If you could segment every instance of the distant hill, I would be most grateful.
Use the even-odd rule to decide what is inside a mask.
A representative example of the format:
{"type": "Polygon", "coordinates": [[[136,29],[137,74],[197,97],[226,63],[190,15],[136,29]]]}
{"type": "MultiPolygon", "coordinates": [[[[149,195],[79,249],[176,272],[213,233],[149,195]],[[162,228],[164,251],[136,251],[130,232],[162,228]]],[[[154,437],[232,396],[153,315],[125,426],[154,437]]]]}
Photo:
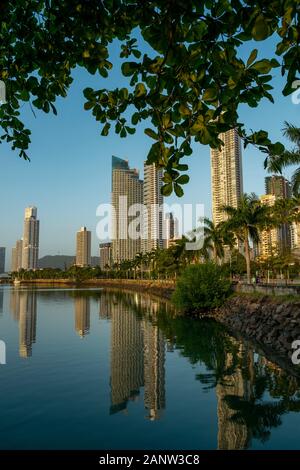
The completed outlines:
{"type": "MultiPolygon", "coordinates": [[[[38,267],[43,269],[46,268],[55,268],[62,269],[62,270],[69,267],[74,264],[75,258],[75,256],[60,255],[56,255],[52,256],[48,255],[39,259],[38,263],[38,267]]],[[[100,259],[99,257],[92,257],[91,260],[92,266],[96,266],[99,265],[100,259]]]]}

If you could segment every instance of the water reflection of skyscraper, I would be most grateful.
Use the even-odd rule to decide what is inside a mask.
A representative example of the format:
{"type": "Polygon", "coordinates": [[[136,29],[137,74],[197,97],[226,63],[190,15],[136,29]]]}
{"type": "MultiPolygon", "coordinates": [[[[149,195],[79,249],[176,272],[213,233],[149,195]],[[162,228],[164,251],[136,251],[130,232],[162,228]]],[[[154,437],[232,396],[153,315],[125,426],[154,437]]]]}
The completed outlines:
{"type": "Polygon", "coordinates": [[[75,329],[78,334],[82,338],[89,333],[90,327],[90,297],[79,296],[81,297],[75,297],[74,301],[75,311],[75,329]]]}
{"type": "Polygon", "coordinates": [[[11,313],[14,319],[19,322],[19,353],[20,357],[25,358],[32,356],[32,345],[36,340],[37,307],[37,299],[35,291],[12,289],[10,296],[10,307],[11,313]]]}
{"type": "Polygon", "coordinates": [[[118,299],[113,296],[102,294],[110,304],[111,326],[111,407],[110,412],[114,413],[127,408],[128,401],[137,399],[140,393],[140,389],[144,386],[144,404],[148,412],[148,418],[152,420],[158,419],[162,410],[165,406],[165,371],[164,367],[165,355],[165,342],[162,332],[148,318],[139,318],[133,310],[133,304],[136,304],[136,298],[132,298],[130,294],[118,299]]]}
{"type": "MultiPolygon", "coordinates": [[[[220,383],[216,386],[216,392],[218,403],[217,411],[218,415],[218,449],[223,450],[233,450],[246,449],[249,445],[251,436],[246,424],[242,422],[232,419],[236,411],[231,408],[226,400],[226,396],[233,396],[249,401],[251,394],[251,378],[253,378],[253,351],[245,349],[243,345],[240,345],[239,354],[240,359],[247,362],[248,373],[244,374],[240,365],[235,368],[230,375],[225,375],[220,383]]],[[[231,370],[233,358],[231,354],[227,352],[226,361],[226,369],[231,370]]]]}

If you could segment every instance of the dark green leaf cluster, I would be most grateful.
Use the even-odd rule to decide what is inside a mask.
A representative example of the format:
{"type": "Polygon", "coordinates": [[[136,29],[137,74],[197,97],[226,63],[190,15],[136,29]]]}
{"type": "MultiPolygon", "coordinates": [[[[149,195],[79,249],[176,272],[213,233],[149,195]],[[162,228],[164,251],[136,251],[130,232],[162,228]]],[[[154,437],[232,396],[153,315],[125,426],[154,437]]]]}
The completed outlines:
{"type": "Polygon", "coordinates": [[[283,153],[283,147],[270,141],[266,132],[260,131],[248,136],[243,125],[237,117],[240,103],[256,108],[264,97],[273,102],[271,81],[273,69],[281,67],[281,74],[286,77],[283,95],[293,92],[293,83],[299,73],[300,61],[299,2],[295,0],[209,0],[200,2],[195,0],[155,0],[151,1],[131,0],[16,0],[0,2],[0,79],[6,83],[8,101],[0,106],[1,126],[4,132],[1,138],[11,143],[13,148],[19,149],[21,157],[28,158],[26,151],[30,142],[30,133],[19,119],[19,109],[23,101],[28,101],[33,108],[56,113],[55,102],[58,96],[65,97],[72,82],[72,71],[79,66],[106,79],[113,64],[109,60],[109,46],[116,38],[120,43],[120,55],[123,76],[128,79],[128,87],[112,89],[85,90],[85,109],[90,110],[102,126],[102,135],[107,136],[113,124],[115,132],[122,137],[135,133],[135,127],[144,121],[151,122],[144,132],[155,141],[148,154],[148,163],[154,163],[165,170],[164,194],[168,195],[174,190],[179,197],[183,194],[182,185],[187,183],[189,177],[180,174],[188,169],[180,160],[192,153],[191,145],[193,141],[216,148],[222,145],[219,134],[236,126],[246,145],[252,143],[270,155],[283,153]],[[273,57],[259,58],[255,48],[245,61],[241,58],[240,47],[247,41],[264,41],[273,35],[277,38],[273,57]],[[152,53],[144,53],[145,47],[139,47],[136,39],[137,31],[152,53]]]}

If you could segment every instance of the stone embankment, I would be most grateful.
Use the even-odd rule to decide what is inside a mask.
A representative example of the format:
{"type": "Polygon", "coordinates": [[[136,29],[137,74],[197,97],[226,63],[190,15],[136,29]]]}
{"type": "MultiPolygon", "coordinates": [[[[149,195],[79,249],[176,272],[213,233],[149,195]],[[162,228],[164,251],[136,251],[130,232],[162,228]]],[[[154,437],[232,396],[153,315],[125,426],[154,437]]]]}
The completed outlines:
{"type": "Polygon", "coordinates": [[[234,296],[226,301],[223,307],[215,311],[214,317],[225,325],[231,330],[238,333],[242,336],[259,343],[266,352],[271,352],[283,358],[291,358],[293,353],[292,344],[295,340],[300,340],[300,300],[286,300],[265,296],[240,295],[234,296]]]}

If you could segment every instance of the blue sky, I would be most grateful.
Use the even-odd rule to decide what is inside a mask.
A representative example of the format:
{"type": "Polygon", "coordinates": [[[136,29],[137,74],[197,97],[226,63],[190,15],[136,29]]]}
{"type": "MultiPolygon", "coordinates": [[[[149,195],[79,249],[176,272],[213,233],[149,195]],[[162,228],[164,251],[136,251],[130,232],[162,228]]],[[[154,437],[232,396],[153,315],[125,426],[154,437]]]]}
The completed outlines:
{"type": "MultiPolygon", "coordinates": [[[[22,236],[24,208],[29,205],[36,205],[41,223],[40,238],[40,257],[49,254],[66,254],[73,255],[75,251],[75,233],[84,224],[92,231],[92,255],[98,255],[98,241],[95,231],[98,220],[96,216],[96,209],[99,204],[110,202],[111,182],[111,155],[128,159],[131,167],[139,168],[142,176],[143,164],[151,144],[151,139],[144,135],[143,128],[139,128],[135,135],[122,139],[112,133],[107,138],[100,135],[101,129],[89,111],[83,110],[84,98],[81,90],[88,86],[99,88],[121,86],[125,83],[120,74],[118,54],[119,48],[116,43],[112,48],[111,61],[116,65],[107,80],[99,76],[92,76],[78,68],[74,73],[74,81],[67,98],[57,100],[58,116],[47,115],[37,111],[35,119],[26,102],[21,110],[26,124],[32,131],[32,142],[29,152],[32,161],[25,162],[5,144],[0,145],[1,182],[0,189],[0,246],[7,247],[7,270],[10,265],[10,253],[15,241],[22,236]]],[[[278,68],[274,73],[275,97],[275,106],[265,99],[258,108],[251,109],[244,107],[240,107],[240,116],[249,129],[258,130],[262,128],[269,131],[271,139],[283,141],[281,131],[285,120],[297,124],[299,120],[300,105],[293,104],[291,98],[281,96],[281,90],[283,82],[278,68]]],[[[185,187],[185,196],[179,200],[174,196],[167,198],[166,203],[204,203],[206,215],[211,215],[210,165],[209,148],[198,144],[193,147],[194,151],[192,156],[185,158],[189,166],[190,183],[185,187]]],[[[266,174],[263,168],[263,155],[252,147],[248,147],[243,153],[244,192],[264,193],[264,178],[266,174]]],[[[268,44],[248,43],[242,52],[247,58],[253,47],[259,48],[261,55],[268,57],[275,41],[270,40],[268,44]]],[[[291,174],[291,168],[285,175],[291,174]]]]}

